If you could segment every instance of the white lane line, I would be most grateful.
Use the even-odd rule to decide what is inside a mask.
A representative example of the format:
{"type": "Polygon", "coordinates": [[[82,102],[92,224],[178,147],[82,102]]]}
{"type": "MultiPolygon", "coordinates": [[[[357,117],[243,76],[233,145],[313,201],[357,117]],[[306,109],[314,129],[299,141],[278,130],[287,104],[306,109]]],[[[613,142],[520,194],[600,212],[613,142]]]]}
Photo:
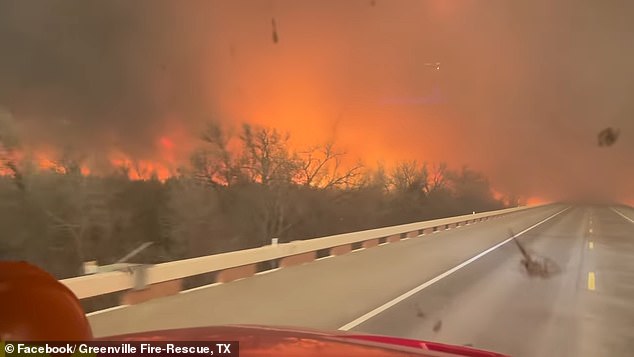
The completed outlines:
{"type": "Polygon", "coordinates": [[[108,312],[117,310],[128,307],[130,305],[120,305],[118,306],[96,311],[89,313],[86,314],[87,317],[93,316],[108,312]]]}
{"type": "Polygon", "coordinates": [[[632,223],[634,223],[634,220],[628,217],[615,208],[611,207],[612,210],[619,215],[625,219],[632,223]]]}
{"type": "MultiPolygon", "coordinates": [[[[276,268],[270,269],[255,273],[255,276],[265,275],[268,274],[281,270],[281,268],[277,267],[279,268],[276,268]]],[[[332,257],[333,256],[326,256],[328,257],[320,258],[321,259],[332,257]]],[[[316,260],[318,260],[317,258],[316,260]]]]}
{"type": "Polygon", "coordinates": [[[217,283],[213,283],[192,288],[185,290],[180,291],[179,294],[185,294],[200,290],[209,288],[222,285],[225,283],[219,282],[215,282],[217,283]]]}
{"type": "Polygon", "coordinates": [[[329,255],[327,256],[315,259],[314,261],[320,261],[332,258],[340,255],[329,255]]]}
{"type": "Polygon", "coordinates": [[[409,291],[384,304],[339,328],[338,330],[347,331],[359,325],[408,298],[448,276],[482,257],[509,242],[514,238],[519,236],[535,228],[568,210],[571,207],[568,207],[546,218],[503,241],[458,265],[428,281],[409,291]]]}

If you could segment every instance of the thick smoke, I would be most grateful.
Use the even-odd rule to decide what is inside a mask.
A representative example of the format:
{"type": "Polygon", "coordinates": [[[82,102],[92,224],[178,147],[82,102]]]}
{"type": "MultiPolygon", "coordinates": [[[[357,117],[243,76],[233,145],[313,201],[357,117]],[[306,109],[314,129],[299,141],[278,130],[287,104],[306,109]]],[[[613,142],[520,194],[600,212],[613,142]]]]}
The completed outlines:
{"type": "Polygon", "coordinates": [[[630,157],[634,149],[631,93],[634,88],[634,43],[630,39],[634,26],[629,17],[634,4],[592,1],[422,0],[350,0],[172,1],[0,0],[0,104],[16,116],[30,142],[40,145],[67,145],[98,153],[114,148],[141,157],[152,158],[161,137],[168,137],[185,152],[196,139],[196,131],[205,120],[250,121],[290,131],[298,145],[333,138],[366,161],[405,159],[446,161],[455,166],[466,164],[485,172],[498,190],[549,199],[634,199],[629,178],[634,172],[630,157]],[[596,134],[609,125],[620,129],[620,140],[611,148],[598,148],[596,134]]]}
{"type": "Polygon", "coordinates": [[[113,148],[148,158],[153,155],[160,137],[179,127],[187,127],[196,116],[202,113],[203,106],[214,99],[207,96],[199,71],[204,65],[205,59],[196,52],[198,44],[188,34],[193,31],[185,15],[179,16],[175,2],[147,1],[86,1],[82,0],[24,1],[1,1],[0,4],[0,99],[0,105],[9,109],[20,122],[27,139],[38,145],[66,146],[103,152],[105,148],[113,148]],[[178,120],[190,120],[183,123],[178,120]]]}

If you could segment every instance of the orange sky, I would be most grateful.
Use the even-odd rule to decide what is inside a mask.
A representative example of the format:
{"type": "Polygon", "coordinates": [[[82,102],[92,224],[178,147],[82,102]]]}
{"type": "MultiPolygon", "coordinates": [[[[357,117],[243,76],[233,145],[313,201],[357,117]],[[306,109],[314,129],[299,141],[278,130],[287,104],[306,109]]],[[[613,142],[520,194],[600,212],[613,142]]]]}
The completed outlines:
{"type": "Polygon", "coordinates": [[[243,121],[290,131],[294,147],[307,146],[333,139],[350,153],[370,164],[400,160],[445,161],[455,168],[466,164],[488,175],[497,191],[547,199],[590,197],[625,200],[634,198],[629,177],[634,174],[631,158],[634,142],[626,134],[634,129],[629,80],[634,74],[634,50],[628,35],[634,29],[623,8],[588,0],[569,1],[383,0],[322,0],[189,1],[186,5],[168,0],[140,0],[133,2],[104,2],[97,5],[70,2],[62,6],[21,3],[0,9],[0,34],[6,34],[7,55],[0,58],[0,105],[14,113],[31,145],[72,146],[91,156],[120,154],[170,169],[183,162],[199,142],[198,135],[207,120],[219,120],[236,131],[243,121]],[[614,148],[597,148],[596,133],[608,125],[621,128],[623,137],[614,148]],[[276,18],[278,43],[272,41],[271,19],[276,18]],[[441,62],[439,71],[425,64],[441,62]]]}
{"type": "MultiPolygon", "coordinates": [[[[208,49],[212,66],[209,70],[209,88],[219,116],[231,122],[244,120],[289,131],[298,146],[334,139],[352,154],[372,163],[379,160],[387,161],[416,159],[433,161],[453,158],[451,146],[443,145],[441,138],[454,131],[439,109],[400,103],[429,95],[431,84],[424,82],[437,79],[438,74],[424,66],[423,60],[438,61],[439,54],[431,53],[425,57],[410,51],[421,51],[424,43],[404,47],[399,35],[415,33],[419,27],[421,14],[425,7],[415,2],[407,2],[414,8],[406,12],[379,1],[376,8],[360,2],[354,6],[329,3],[329,7],[313,2],[273,1],[269,10],[264,4],[261,12],[247,10],[241,3],[218,5],[213,28],[224,30],[209,39],[215,44],[208,49]],[[270,36],[270,17],[277,19],[280,42],[273,45],[270,36]]],[[[451,6],[437,4],[431,7],[440,14],[451,17],[451,6]]]]}

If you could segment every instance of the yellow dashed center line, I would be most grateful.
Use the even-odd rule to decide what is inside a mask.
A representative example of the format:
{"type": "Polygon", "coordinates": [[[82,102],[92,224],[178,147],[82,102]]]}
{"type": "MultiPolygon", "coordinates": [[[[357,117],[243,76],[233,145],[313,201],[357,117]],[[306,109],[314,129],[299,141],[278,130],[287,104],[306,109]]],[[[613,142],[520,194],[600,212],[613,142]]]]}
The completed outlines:
{"type": "Polygon", "coordinates": [[[595,273],[593,272],[589,272],[588,275],[587,286],[588,284],[588,290],[594,291],[595,289],[595,273]]]}
{"type": "Polygon", "coordinates": [[[589,233],[593,233],[593,229],[591,227],[589,230],[589,233]]]}
{"type": "Polygon", "coordinates": [[[588,248],[591,249],[595,248],[594,247],[594,244],[591,240],[588,244],[588,248]]]}

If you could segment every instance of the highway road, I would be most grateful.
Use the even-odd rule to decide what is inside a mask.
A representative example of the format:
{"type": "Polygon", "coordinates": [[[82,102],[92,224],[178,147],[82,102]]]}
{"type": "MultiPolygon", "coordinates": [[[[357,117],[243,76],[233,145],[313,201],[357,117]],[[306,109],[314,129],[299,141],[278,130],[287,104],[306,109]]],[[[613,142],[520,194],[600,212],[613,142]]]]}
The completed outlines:
{"type": "Polygon", "coordinates": [[[632,213],[618,210],[629,218],[622,217],[613,210],[605,207],[574,207],[548,222],[525,233],[518,238],[530,251],[550,258],[560,266],[560,272],[546,279],[529,277],[518,263],[518,249],[515,245],[507,244],[457,272],[357,326],[353,330],[366,332],[432,340],[457,344],[468,344],[517,356],[631,356],[634,352],[634,233],[634,224],[628,220],[632,213]]]}
{"type": "Polygon", "coordinates": [[[611,207],[551,205],[509,215],[505,217],[350,253],[343,256],[325,258],[305,265],[268,272],[238,281],[182,292],[178,295],[99,313],[88,314],[94,333],[98,337],[139,331],[222,324],[260,324],[348,330],[471,345],[517,356],[630,356],[634,350],[634,258],[634,210],[620,207],[617,212],[611,207]],[[559,266],[559,272],[544,278],[530,277],[520,264],[522,255],[510,237],[510,230],[532,253],[548,257],[559,266]]]}

